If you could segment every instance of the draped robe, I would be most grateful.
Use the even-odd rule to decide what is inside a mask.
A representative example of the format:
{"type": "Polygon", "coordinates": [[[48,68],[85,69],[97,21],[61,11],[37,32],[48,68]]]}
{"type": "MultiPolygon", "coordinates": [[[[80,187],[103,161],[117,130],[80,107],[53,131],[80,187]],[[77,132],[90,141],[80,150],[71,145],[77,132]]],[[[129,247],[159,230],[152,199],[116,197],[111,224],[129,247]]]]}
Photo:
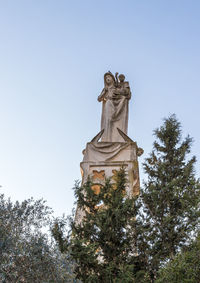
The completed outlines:
{"type": "Polygon", "coordinates": [[[102,142],[124,142],[124,140],[119,133],[117,129],[118,128],[126,134],[127,134],[128,122],[128,105],[130,97],[130,92],[129,90],[129,95],[125,95],[121,94],[114,95],[114,93],[116,89],[116,87],[112,85],[112,86],[108,87],[106,92],[104,88],[100,96],[101,97],[103,98],[102,109],[101,126],[101,130],[104,130],[104,132],[101,139],[102,142]]]}

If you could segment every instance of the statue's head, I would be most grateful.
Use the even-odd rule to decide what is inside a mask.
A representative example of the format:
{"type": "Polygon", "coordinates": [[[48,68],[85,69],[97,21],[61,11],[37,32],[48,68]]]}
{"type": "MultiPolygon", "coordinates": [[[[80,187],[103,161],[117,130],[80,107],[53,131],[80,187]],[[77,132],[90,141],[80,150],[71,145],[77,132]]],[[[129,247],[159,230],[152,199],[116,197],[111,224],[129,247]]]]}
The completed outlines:
{"type": "Polygon", "coordinates": [[[110,72],[106,72],[108,73],[105,73],[104,77],[104,81],[105,85],[110,85],[114,84],[115,80],[115,79],[112,73],[110,72]]]}
{"type": "Polygon", "coordinates": [[[119,80],[120,82],[124,82],[125,78],[126,77],[122,74],[119,75],[119,80]]]}

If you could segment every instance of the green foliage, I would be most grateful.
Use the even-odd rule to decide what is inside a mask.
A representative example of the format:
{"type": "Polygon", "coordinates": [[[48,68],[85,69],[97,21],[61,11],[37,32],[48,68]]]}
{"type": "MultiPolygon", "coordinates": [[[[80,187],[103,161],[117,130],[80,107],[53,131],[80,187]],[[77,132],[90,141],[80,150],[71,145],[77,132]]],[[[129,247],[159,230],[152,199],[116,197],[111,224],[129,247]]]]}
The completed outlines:
{"type": "Polygon", "coordinates": [[[5,199],[4,195],[0,195],[0,282],[25,282],[29,283],[36,282],[71,282],[69,273],[66,268],[67,265],[70,266],[67,256],[62,255],[48,236],[44,231],[44,227],[46,230],[50,224],[51,213],[52,213],[51,209],[46,206],[43,200],[34,201],[33,199],[26,200],[21,203],[17,202],[13,203],[9,200],[5,199]]]}
{"type": "Polygon", "coordinates": [[[159,279],[155,281],[157,282],[155,283],[163,283],[167,282],[174,283],[195,283],[200,282],[200,236],[198,236],[196,240],[186,249],[179,254],[163,268],[159,271],[159,279]]]}
{"type": "Polygon", "coordinates": [[[75,192],[78,208],[86,214],[80,224],[74,223],[74,219],[71,220],[71,234],[65,237],[63,231],[65,226],[63,221],[55,223],[53,234],[62,252],[69,251],[76,263],[75,273],[77,278],[85,282],[135,282],[139,283],[166,282],[198,282],[199,266],[199,240],[192,245],[191,249],[185,250],[189,244],[191,236],[195,237],[197,233],[200,214],[200,182],[195,177],[194,165],[196,161],[195,157],[189,158],[192,143],[192,139],[188,136],[182,141],[181,126],[174,115],[164,120],[164,124],[153,132],[156,138],[153,146],[153,150],[143,165],[147,178],[137,200],[126,197],[125,191],[126,183],[125,173],[123,169],[118,172],[114,185],[108,179],[98,195],[93,191],[91,179],[81,187],[76,183],[75,192]],[[183,247],[185,252],[179,254],[183,247]]]}
{"type": "Polygon", "coordinates": [[[195,179],[194,165],[196,160],[193,156],[190,160],[186,157],[190,152],[192,139],[188,136],[181,142],[181,127],[175,116],[175,114],[164,120],[164,124],[160,128],[155,130],[154,135],[156,136],[156,140],[153,145],[153,150],[150,155],[145,161],[144,166],[144,170],[148,177],[147,181],[144,183],[144,187],[141,191],[141,195],[137,203],[137,207],[139,214],[136,225],[137,237],[137,246],[139,254],[139,262],[140,268],[149,274],[152,283],[156,278],[158,270],[160,266],[175,256],[180,249],[187,244],[192,232],[195,233],[199,221],[200,211],[199,200],[200,202],[200,187],[199,180],[195,179]]]}
{"type": "MultiPolygon", "coordinates": [[[[125,173],[122,168],[116,175],[116,179],[113,185],[108,179],[105,184],[101,189],[99,194],[95,193],[92,188],[92,183],[90,180],[82,186],[76,184],[75,193],[77,200],[77,206],[86,213],[80,225],[71,220],[71,239],[68,247],[71,251],[71,255],[77,264],[75,269],[76,277],[84,282],[135,282],[134,273],[135,266],[134,261],[135,246],[134,241],[134,220],[135,218],[134,199],[127,198],[125,194],[126,180],[125,173]]],[[[60,231],[62,234],[62,226],[60,231]]]]}

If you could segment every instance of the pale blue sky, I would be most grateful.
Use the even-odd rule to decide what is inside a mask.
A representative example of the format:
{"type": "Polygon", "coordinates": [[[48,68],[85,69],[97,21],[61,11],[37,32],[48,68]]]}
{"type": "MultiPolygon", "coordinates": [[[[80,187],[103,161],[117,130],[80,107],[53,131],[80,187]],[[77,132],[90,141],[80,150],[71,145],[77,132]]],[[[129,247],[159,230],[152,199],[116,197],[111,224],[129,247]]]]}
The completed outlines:
{"type": "MultiPolygon", "coordinates": [[[[22,200],[31,196],[35,198],[43,197],[54,210],[56,214],[70,213],[74,200],[72,188],[75,180],[80,178],[79,164],[82,159],[82,151],[87,143],[100,131],[101,104],[97,102],[97,98],[103,87],[103,74],[108,71],[124,73],[131,86],[133,96],[130,104],[129,127],[129,135],[146,152],[140,159],[140,164],[151,150],[153,139],[151,131],[162,124],[162,118],[174,112],[182,123],[184,135],[189,133],[194,139],[193,154],[197,155],[197,175],[200,176],[200,83],[199,79],[200,67],[200,0],[146,0],[102,1],[94,0],[66,1],[56,0],[0,0],[0,95],[1,99],[0,120],[0,176],[1,192],[15,200],[22,200]]],[[[141,168],[141,180],[143,176],[141,168]]]]}

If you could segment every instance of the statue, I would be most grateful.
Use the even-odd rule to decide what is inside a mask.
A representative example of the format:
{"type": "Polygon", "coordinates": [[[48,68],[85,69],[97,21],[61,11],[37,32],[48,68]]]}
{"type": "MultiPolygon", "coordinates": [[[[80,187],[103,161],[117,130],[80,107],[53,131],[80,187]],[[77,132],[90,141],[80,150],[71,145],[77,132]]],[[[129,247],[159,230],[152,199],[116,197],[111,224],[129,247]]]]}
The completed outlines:
{"type": "Polygon", "coordinates": [[[104,130],[101,140],[103,142],[123,142],[124,140],[119,133],[118,129],[120,129],[123,133],[127,134],[128,122],[128,107],[129,99],[131,98],[131,94],[130,90],[129,83],[125,81],[125,76],[121,73],[118,77],[118,73],[115,74],[115,78],[111,72],[107,72],[104,76],[104,87],[101,93],[98,97],[98,101],[101,102],[102,100],[102,109],[101,126],[101,130],[104,130]]]}
{"type": "MultiPolygon", "coordinates": [[[[99,194],[106,181],[106,178],[110,178],[113,184],[116,171],[123,167],[126,171],[127,177],[126,192],[128,197],[137,196],[139,192],[140,185],[139,180],[139,175],[138,158],[143,152],[143,150],[137,146],[137,143],[127,136],[128,120],[128,106],[131,95],[129,84],[122,73],[118,76],[117,72],[114,76],[110,71],[104,74],[104,87],[101,93],[98,97],[98,101],[102,103],[101,130],[91,141],[87,143],[86,147],[83,151],[83,160],[81,164],[82,184],[85,184],[90,176],[92,183],[92,189],[95,194],[99,194]]],[[[75,223],[81,224],[85,215],[85,211],[77,207],[75,219],[75,223]]]]}

